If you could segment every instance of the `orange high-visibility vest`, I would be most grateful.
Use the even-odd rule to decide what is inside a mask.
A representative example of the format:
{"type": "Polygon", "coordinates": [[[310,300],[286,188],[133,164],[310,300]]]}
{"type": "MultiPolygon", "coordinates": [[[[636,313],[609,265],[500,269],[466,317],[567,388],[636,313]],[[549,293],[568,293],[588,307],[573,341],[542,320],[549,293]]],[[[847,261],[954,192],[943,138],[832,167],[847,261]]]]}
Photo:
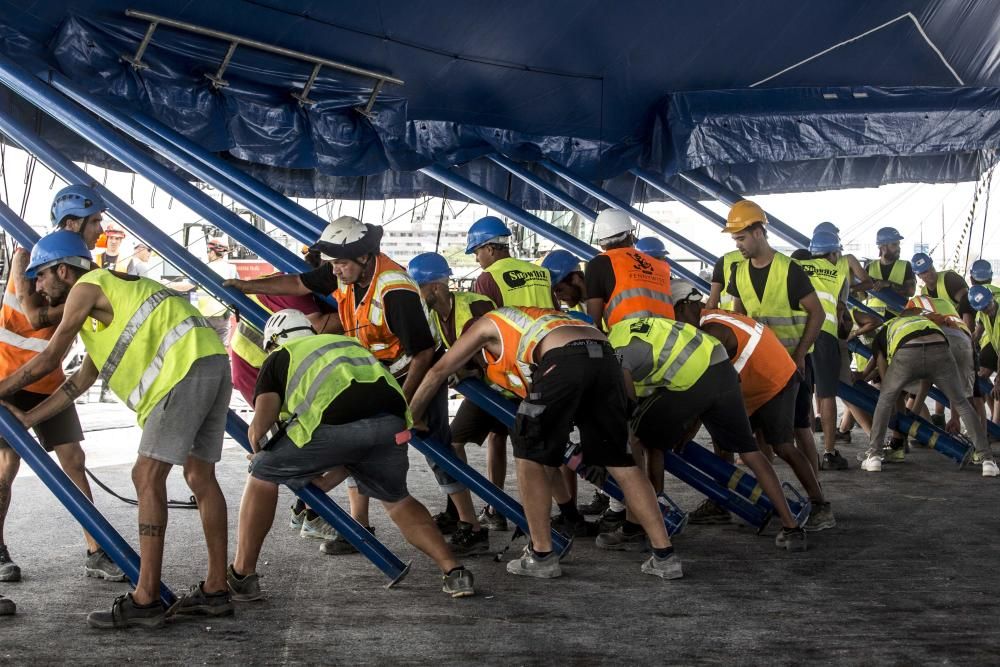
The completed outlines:
{"type": "Polygon", "coordinates": [[[940,326],[959,329],[971,337],[972,333],[950,300],[924,295],[918,295],[911,298],[906,306],[920,308],[924,311],[924,316],[940,326]]]}
{"type": "Polygon", "coordinates": [[[482,317],[491,321],[499,331],[502,343],[500,357],[494,357],[483,347],[483,356],[487,364],[486,377],[490,382],[523,398],[527,397],[531,379],[532,367],[535,363],[534,353],[539,343],[554,329],[565,326],[578,326],[593,327],[558,310],[532,307],[504,307],[489,312],[482,317]]]}
{"type": "MultiPolygon", "coordinates": [[[[0,376],[9,376],[44,350],[56,327],[49,327],[37,330],[32,328],[21,308],[20,302],[16,294],[15,281],[10,277],[0,310],[0,376]]],[[[46,395],[51,394],[63,383],[65,377],[61,367],[35,382],[24,387],[24,390],[46,395]]]]}
{"type": "MultiPolygon", "coordinates": [[[[354,285],[339,285],[333,296],[337,303],[339,316],[346,336],[354,337],[396,376],[408,367],[410,357],[405,352],[399,339],[389,328],[385,312],[385,295],[394,290],[411,291],[420,297],[419,288],[402,267],[381,252],[377,257],[375,271],[367,290],[359,304],[355,307],[354,285]]],[[[426,306],[420,298],[425,317],[429,320],[426,306]]]]}
{"type": "Polygon", "coordinates": [[[656,316],[674,319],[674,313],[670,281],[670,266],[665,262],[659,261],[633,248],[617,248],[602,253],[610,259],[615,279],[615,287],[604,307],[604,315],[608,328],[625,319],[656,316]]]}
{"type": "Polygon", "coordinates": [[[753,413],[782,390],[797,370],[795,363],[776,335],[769,328],[747,316],[729,310],[704,310],[700,321],[701,327],[709,323],[720,324],[730,329],[737,340],[737,354],[731,361],[740,378],[741,388],[748,416],[753,413]]]}

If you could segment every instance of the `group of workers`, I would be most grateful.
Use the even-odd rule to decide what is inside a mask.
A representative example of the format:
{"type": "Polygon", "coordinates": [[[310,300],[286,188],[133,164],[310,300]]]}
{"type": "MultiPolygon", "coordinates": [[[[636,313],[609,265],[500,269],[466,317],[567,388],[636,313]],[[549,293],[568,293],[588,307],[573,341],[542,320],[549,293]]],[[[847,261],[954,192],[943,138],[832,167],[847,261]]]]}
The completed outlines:
{"type": "MultiPolygon", "coordinates": [[[[101,232],[103,201],[91,187],[71,186],[57,193],[52,209],[53,232],[15,257],[0,319],[0,400],[59,460],[70,479],[89,495],[74,400],[99,379],[136,414],[143,433],[132,475],[138,497],[140,570],[135,589],[86,619],[93,628],[160,627],[172,616],[231,616],[235,602],[263,598],[256,564],[276,514],[279,484],[298,491],[311,483],[326,493],[347,480],[351,516],[370,531],[369,498],[378,499],[407,541],[429,556],[441,570],[443,592],[457,598],[475,594],[474,577],[460,559],[490,551],[489,531],[506,530],[506,519],[490,506],[477,513],[469,490],[428,457],[446,505],[436,516],[409,493],[407,444],[414,434],[441,443],[464,462],[466,443],[488,443],[487,478],[502,489],[507,475],[506,440],[511,439],[518,489],[529,529],[529,544],[506,567],[514,575],[548,579],[562,575],[551,532],[595,537],[598,548],[647,553],[640,572],[668,580],[684,576],[658,506],[665,452],[684,445],[704,425],[721,457],[739,458],[753,473],[782,523],[774,543],[783,550],[805,551],[807,533],[837,525],[817,473],[849,466],[837,449],[836,394],[839,381],[851,381],[846,339],[859,333],[874,336],[874,358],[858,375],[883,382],[863,470],[880,470],[884,432],[900,391],[915,393],[917,410],[930,380],[942,388],[972,436],[984,476],[998,474],[966,376],[967,354],[952,329],[1000,349],[994,290],[980,285],[969,288],[917,261],[899,266],[898,232],[879,231],[880,260],[866,268],[842,253],[837,230],[827,222],[814,233],[808,257],[793,259],[770,247],[767,215],[753,201],[739,201],[729,211],[726,229],[738,248],[718,260],[708,298],[689,282],[672,278],[664,247],[657,239],[637,239],[631,219],[622,211],[606,209],[596,219],[595,238],[603,251],[585,264],[567,251],[551,251],[539,265],[511,256],[511,233],[502,220],[488,215],[470,226],[467,251],[483,269],[471,292],[451,292],[449,262],[435,252],[418,255],[405,268],[380,251],[382,228],[345,216],[331,222],[307,254],[312,270],[248,280],[227,276],[223,285],[245,292],[271,314],[262,333],[240,321],[226,350],[219,326],[177,292],[153,280],[93,265],[91,252],[101,232]],[[168,609],[159,598],[160,577],[167,522],[166,479],[173,465],[181,466],[198,503],[208,554],[207,574],[168,609]],[[240,507],[235,555],[229,560],[226,502],[215,476],[233,386],[255,409],[248,436],[254,451],[240,507]],[[894,319],[852,319],[845,305],[849,293],[873,288],[913,294],[913,271],[928,284],[928,293],[894,319]],[[479,376],[517,406],[512,429],[466,398],[449,424],[448,385],[468,376],[479,376]],[[576,472],[565,465],[571,441],[592,482],[610,475],[622,490],[623,504],[599,494],[589,505],[577,505],[576,472]],[[772,452],[787,462],[811,500],[811,513],[799,525],[770,461],[772,452]],[[88,353],[79,371],[64,379],[59,363],[78,334],[88,353]],[[822,462],[812,435],[814,386],[824,435],[822,462]],[[312,297],[332,296],[335,312],[312,297]]],[[[355,553],[355,547],[300,500],[292,509],[291,525],[331,555],[355,553]]],[[[0,459],[0,582],[21,578],[1,537],[18,455],[2,442],[0,459]]],[[[88,534],[86,574],[119,582],[125,576],[88,534]]],[[[729,521],[726,510],[707,501],[690,516],[694,523],[729,521]]],[[[15,613],[14,602],[0,595],[0,615],[15,613]]]]}

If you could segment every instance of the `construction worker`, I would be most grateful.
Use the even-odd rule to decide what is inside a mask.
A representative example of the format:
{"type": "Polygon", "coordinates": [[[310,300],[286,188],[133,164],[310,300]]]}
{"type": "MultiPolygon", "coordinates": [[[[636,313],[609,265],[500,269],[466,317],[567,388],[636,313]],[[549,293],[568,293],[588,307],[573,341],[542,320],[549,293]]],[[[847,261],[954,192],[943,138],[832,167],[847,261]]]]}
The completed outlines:
{"type": "MultiPolygon", "coordinates": [[[[486,296],[469,292],[451,292],[447,285],[452,271],[446,259],[438,253],[423,253],[413,257],[408,266],[408,272],[418,286],[430,313],[431,321],[444,350],[450,348],[458,338],[477,319],[494,308],[494,303],[486,296]]],[[[497,420],[470,400],[464,399],[450,426],[452,448],[460,459],[467,462],[465,446],[469,441],[481,445],[488,439],[501,441],[490,448],[487,460],[487,477],[501,490],[505,485],[506,461],[502,451],[506,447],[507,428],[497,420]],[[496,447],[501,449],[501,467],[494,459],[496,447]]],[[[452,533],[451,543],[453,551],[460,556],[487,553],[489,549],[489,529],[506,530],[506,519],[497,513],[487,514],[485,510],[473,523],[457,518],[453,524],[445,519],[437,527],[444,533],[452,533]]],[[[468,516],[474,512],[471,494],[466,488],[448,497],[459,516],[468,516]]],[[[474,370],[463,369],[456,377],[476,374],[474,370]]]]}
{"type": "MultiPolygon", "coordinates": [[[[826,500],[810,461],[794,446],[794,403],[797,387],[795,363],[770,329],[745,315],[721,309],[709,310],[703,308],[701,294],[692,284],[676,279],[673,284],[675,313],[678,321],[695,326],[721,343],[738,375],[745,408],[752,428],[774,452],[790,466],[808,494],[812,505],[810,516],[803,528],[807,531],[816,531],[834,527],[836,523],[830,503],[826,500]]],[[[702,523],[729,523],[729,513],[706,498],[701,510],[702,518],[713,518],[702,523]]]]}
{"type": "Polygon", "coordinates": [[[982,461],[982,476],[989,477],[1000,475],[1000,471],[989,448],[984,425],[966,397],[961,374],[948,348],[949,339],[940,326],[924,315],[920,308],[906,308],[897,317],[887,321],[877,332],[873,346],[875,361],[881,378],[880,393],[873,419],[868,450],[864,453],[861,468],[868,472],[881,472],[883,457],[883,442],[890,418],[897,408],[897,400],[901,392],[912,382],[922,380],[913,402],[914,411],[923,405],[928,387],[934,383],[947,397],[953,410],[957,410],[967,430],[971,434],[975,450],[982,461]]]}
{"type": "MultiPolygon", "coordinates": [[[[312,292],[332,296],[337,304],[339,317],[329,319],[322,333],[346,334],[354,337],[379,360],[400,383],[405,397],[409,399],[432,363],[437,345],[429,323],[429,317],[416,284],[399,264],[380,251],[383,228],[365,223],[350,216],[342,216],[329,224],[313,247],[321,254],[320,267],[301,274],[276,275],[253,280],[229,279],[223,283],[249,294],[306,296],[312,292]]],[[[442,387],[429,414],[432,437],[439,443],[450,443],[447,408],[447,387],[442,387]]],[[[368,499],[349,483],[348,490],[353,518],[364,526],[369,527],[368,499]]],[[[321,552],[331,555],[351,554],[358,551],[339,535],[321,545],[321,552]]],[[[443,492],[449,495],[465,488],[428,460],[443,492]]],[[[460,519],[469,523],[476,520],[475,513],[460,519]]]]}
{"type": "Polygon", "coordinates": [[[552,308],[556,306],[551,290],[551,281],[547,270],[533,263],[511,257],[509,243],[511,232],[498,217],[486,216],[476,221],[468,230],[466,254],[473,254],[482,271],[473,286],[473,292],[489,297],[497,307],[508,306],[522,306],[552,308]]]}
{"type": "Polygon", "coordinates": [[[731,235],[745,260],[736,266],[726,290],[734,299],[734,310],[770,327],[795,362],[800,382],[795,403],[796,443],[818,471],[818,463],[811,425],[812,409],[812,371],[808,356],[825,320],[824,310],[808,277],[800,266],[785,255],[774,250],[767,240],[767,216],[758,205],[746,199],[735,203],[728,214],[726,228],[722,231],[731,235]]]}
{"type": "Polygon", "coordinates": [[[744,255],[738,250],[733,250],[718,258],[714,266],[710,281],[710,294],[705,308],[712,309],[720,308],[726,310],[732,310],[734,299],[727,291],[735,266],[744,261],[744,255]]]}
{"type": "MultiPolygon", "coordinates": [[[[719,341],[689,324],[660,317],[644,317],[624,320],[612,326],[608,339],[619,355],[629,398],[638,403],[631,416],[630,430],[642,447],[670,450],[687,442],[702,422],[720,448],[739,453],[742,460],[752,471],[780,517],[782,528],[774,541],[777,547],[791,551],[806,551],[806,537],[788,506],[779,481],[769,461],[759,450],[746,414],[738,376],[724,348],[719,341]]],[[[643,537],[639,528],[626,521],[615,533],[599,535],[597,546],[625,548],[642,545],[643,537]]]]}
{"type": "Polygon", "coordinates": [[[651,485],[635,464],[627,448],[628,437],[625,388],[618,360],[604,335],[594,327],[553,309],[505,307],[489,312],[467,330],[427,374],[411,402],[414,420],[419,426],[434,396],[449,376],[482,351],[487,364],[486,378],[522,398],[512,436],[521,499],[529,526],[530,542],[520,558],[507,563],[508,573],[539,578],[560,577],[559,555],[552,550],[549,518],[553,488],[574,424],[580,429],[583,464],[606,467],[622,489],[630,509],[647,534],[654,554],[641,566],[644,573],[669,579],[682,577],[681,561],[673,552],[651,485]]]}
{"type": "Polygon", "coordinates": [[[635,243],[635,249],[650,256],[660,260],[665,261],[669,253],[661,239],[657,237],[644,237],[638,239],[635,243]]]}
{"type": "Polygon", "coordinates": [[[581,260],[569,251],[558,249],[548,253],[542,261],[542,266],[549,271],[556,299],[565,306],[568,312],[575,313],[585,317],[584,322],[589,320],[586,309],[587,293],[583,270],[581,268],[581,260]]]}
{"type": "Polygon", "coordinates": [[[914,273],[922,281],[921,294],[948,300],[958,311],[960,315],[970,329],[975,329],[975,313],[969,304],[967,294],[969,287],[965,280],[958,272],[950,270],[936,271],[931,257],[925,253],[916,253],[911,260],[914,273]]]}
{"type": "MultiPolygon", "coordinates": [[[[1000,320],[997,316],[997,293],[984,285],[976,285],[970,288],[968,297],[970,304],[977,313],[977,323],[983,330],[983,336],[993,350],[1000,349],[1000,320]]],[[[1000,381],[993,384],[992,397],[994,401],[1000,400],[1000,381]]]]}
{"type": "Polygon", "coordinates": [[[847,261],[842,259],[840,240],[836,233],[822,230],[814,233],[809,248],[811,258],[797,261],[810,279],[824,313],[824,319],[811,356],[815,383],[815,393],[819,404],[821,425],[824,438],[824,452],[819,467],[824,470],[843,470],[848,468],[847,460],[836,449],[837,413],[836,397],[839,385],[841,368],[841,351],[838,336],[839,316],[845,310],[851,276],[847,261]]]}
{"type": "Polygon", "coordinates": [[[139,546],[141,562],[135,591],[116,598],[110,611],[92,611],[87,620],[92,627],[103,629],[134,626],[161,627],[167,611],[160,600],[160,579],[167,519],[166,480],[174,464],[183,466],[185,480],[196,498],[208,549],[208,572],[203,584],[196,585],[171,608],[175,614],[231,615],[233,610],[226,579],[227,549],[227,507],[215,475],[215,463],[220,460],[231,388],[228,359],[218,337],[188,301],[154,281],[91,267],[90,252],[78,234],[59,230],[37,241],[24,275],[36,279],[36,290],[54,306],[65,304],[62,319],[45,349],[0,383],[0,397],[6,397],[54,371],[78,334],[88,351],[79,370],[54,393],[28,412],[7,406],[26,427],[32,427],[71,405],[102,374],[120,400],[136,411],[142,437],[132,475],[138,499],[139,546]]]}
{"type": "MultiPolygon", "coordinates": [[[[24,248],[16,248],[11,261],[6,290],[0,310],[0,376],[9,377],[43,351],[62,318],[63,305],[51,306],[35,288],[34,281],[25,276],[25,271],[31,258],[24,248]]],[[[93,497],[86,474],[86,456],[80,444],[84,434],[74,404],[70,403],[65,409],[34,427],[35,434],[46,452],[55,452],[62,469],[74,484],[93,502],[93,497]]],[[[52,221],[57,228],[84,227],[99,231],[105,205],[98,193],[82,186],[71,186],[57,193],[52,206],[52,221]]],[[[21,569],[11,558],[4,534],[4,525],[12,497],[12,485],[20,467],[20,457],[8,443],[0,438],[0,582],[15,582],[21,579],[21,569]]],[[[58,365],[52,372],[28,384],[6,399],[20,410],[30,410],[56,391],[66,378],[58,365]]],[[[84,569],[86,576],[124,582],[126,576],[90,535],[84,531],[87,548],[84,569]]],[[[97,236],[89,233],[87,239],[96,244],[97,236]]]]}
{"type": "Polygon", "coordinates": [[[288,309],[275,312],[265,325],[264,338],[269,353],[262,366],[254,397],[254,415],[248,434],[254,452],[241,504],[236,555],[228,570],[228,580],[236,599],[247,601],[263,599],[256,568],[261,546],[273,522],[280,483],[296,491],[312,483],[328,493],[351,474],[365,495],[380,500],[394,523],[399,527],[407,541],[432,558],[444,573],[442,590],[454,598],[474,595],[473,575],[456,561],[426,508],[409,494],[406,483],[409,413],[402,390],[387,368],[353,338],[329,334],[316,335],[309,320],[299,311],[288,309]],[[277,427],[277,432],[268,439],[268,432],[277,427]]]}
{"type": "MultiPolygon", "coordinates": [[[[167,284],[169,288],[183,293],[190,293],[195,304],[199,311],[217,332],[223,345],[228,345],[230,336],[230,316],[227,306],[216,299],[190,280],[182,280],[167,284]]],[[[236,267],[227,260],[227,256],[230,251],[228,236],[208,237],[206,241],[207,263],[208,267],[225,281],[238,279],[236,267]]]]}
{"type": "Polygon", "coordinates": [[[104,252],[96,255],[95,262],[99,268],[105,268],[123,272],[127,272],[128,258],[123,257],[121,251],[121,247],[126,235],[125,230],[118,224],[111,222],[104,226],[104,252]]]}
{"type": "MultiPolygon", "coordinates": [[[[980,377],[988,378],[1000,368],[997,352],[985,327],[985,318],[981,312],[976,313],[976,326],[974,332],[974,337],[978,344],[979,372],[980,377]]],[[[982,259],[974,261],[970,269],[970,281],[973,286],[979,285],[985,287],[993,294],[995,300],[1000,294],[1000,288],[992,284],[993,274],[991,263],[982,259]]],[[[989,405],[992,419],[996,420],[1000,411],[991,396],[986,401],[989,405]]]]}
{"type": "Polygon", "coordinates": [[[152,253],[151,248],[146,242],[139,240],[135,240],[133,247],[133,254],[125,266],[125,273],[136,276],[157,279],[159,275],[154,275],[154,266],[152,263],[152,253]]]}
{"type": "MultiPolygon", "coordinates": [[[[850,292],[865,292],[873,287],[874,283],[872,279],[856,257],[852,254],[843,252],[841,248],[838,262],[838,266],[846,265],[849,276],[848,281],[850,292]]],[[[817,224],[813,231],[813,237],[820,232],[835,234],[839,245],[840,238],[839,229],[834,223],[828,221],[817,224]]]]}
{"type": "Polygon", "coordinates": [[[651,261],[651,257],[635,249],[635,237],[631,220],[625,212],[607,208],[599,214],[595,223],[595,236],[603,251],[587,263],[585,274],[587,293],[587,311],[593,321],[609,328],[623,319],[648,316],[673,317],[670,286],[670,266],[661,261],[651,261]]]}
{"type": "MultiPolygon", "coordinates": [[[[876,241],[879,252],[879,260],[870,262],[866,267],[867,272],[873,281],[872,289],[877,291],[888,290],[894,292],[903,300],[910,298],[916,292],[916,280],[910,262],[900,259],[900,241],[905,238],[893,227],[884,227],[877,230],[876,241]]],[[[888,304],[878,297],[872,296],[866,301],[866,305],[884,318],[889,313],[888,304]]]]}

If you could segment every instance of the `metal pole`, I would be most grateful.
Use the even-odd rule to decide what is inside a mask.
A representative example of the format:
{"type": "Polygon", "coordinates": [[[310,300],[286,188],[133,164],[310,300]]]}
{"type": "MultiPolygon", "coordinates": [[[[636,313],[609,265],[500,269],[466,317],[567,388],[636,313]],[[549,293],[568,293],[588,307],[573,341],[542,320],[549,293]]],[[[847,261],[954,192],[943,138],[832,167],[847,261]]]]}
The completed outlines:
{"type": "Polygon", "coordinates": [[[21,247],[29,250],[39,238],[37,232],[33,229],[11,209],[4,202],[0,201],[0,224],[8,234],[10,234],[21,247]]]}
{"type": "MultiPolygon", "coordinates": [[[[410,570],[411,563],[405,563],[386,547],[371,533],[346,512],[325,493],[311,483],[301,490],[294,493],[305,502],[376,566],[391,580],[386,587],[391,588],[403,580],[410,570]]],[[[247,436],[248,424],[231,410],[227,414],[227,432],[249,453],[253,452],[247,436]]]]}

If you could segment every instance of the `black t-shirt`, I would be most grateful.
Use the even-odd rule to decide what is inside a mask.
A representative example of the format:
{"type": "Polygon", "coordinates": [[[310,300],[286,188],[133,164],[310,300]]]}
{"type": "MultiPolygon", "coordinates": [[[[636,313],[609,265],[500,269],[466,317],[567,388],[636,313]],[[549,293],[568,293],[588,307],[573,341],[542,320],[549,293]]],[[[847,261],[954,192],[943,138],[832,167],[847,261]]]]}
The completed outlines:
{"type": "MultiPolygon", "coordinates": [[[[974,317],[976,312],[971,306],[968,300],[968,285],[963,277],[953,271],[946,271],[944,279],[945,288],[948,294],[947,298],[954,302],[956,301],[955,295],[963,289],[967,291],[961,298],[957,300],[957,309],[960,315],[964,315],[968,314],[974,317]]],[[[926,285],[927,294],[932,297],[938,298],[936,280],[934,284],[926,285]]]]}
{"type": "Polygon", "coordinates": [[[588,299],[601,298],[604,303],[608,302],[615,289],[616,281],[614,272],[610,257],[602,254],[595,257],[586,264],[584,273],[586,289],[588,299]]]}
{"type": "MultiPolygon", "coordinates": [[[[394,290],[386,294],[384,306],[389,330],[399,338],[405,353],[411,356],[434,346],[434,340],[418,294],[405,290],[394,290]]],[[[330,264],[324,264],[318,268],[299,275],[303,285],[312,291],[324,294],[332,294],[339,286],[330,264]]],[[[366,289],[354,289],[355,306],[359,305],[366,292],[366,289]]],[[[353,335],[354,332],[345,331],[345,335],[353,335]]]]}
{"type": "MultiPolygon", "coordinates": [[[[724,283],[724,272],[725,256],[720,256],[717,260],[714,266],[711,281],[713,283],[720,284],[720,285],[724,283]]],[[[731,265],[738,264],[742,259],[731,261],[731,265]]],[[[731,272],[731,274],[735,272],[731,272]]]]}
{"type": "MultiPolygon", "coordinates": [[[[789,300],[789,305],[792,310],[801,310],[800,303],[801,299],[816,291],[815,290],[808,276],[797,263],[791,262],[789,266],[786,288],[789,300]]],[[[755,267],[752,262],[748,262],[750,278],[758,299],[762,301],[770,269],[773,262],[762,268],[755,267]]],[[[726,291],[735,298],[739,298],[739,292],[736,286],[736,271],[731,273],[729,284],[726,291]]]]}
{"type": "MultiPolygon", "coordinates": [[[[882,326],[876,331],[871,348],[873,353],[880,353],[888,360],[887,326],[882,326]]],[[[897,346],[898,349],[912,339],[937,333],[933,331],[925,329],[910,333],[902,338],[897,346]]],[[[947,342],[946,338],[942,339],[947,342]]]]}
{"type": "MultiPolygon", "coordinates": [[[[384,379],[380,379],[373,383],[354,382],[336,398],[324,412],[320,423],[331,425],[344,424],[383,414],[389,414],[405,418],[407,406],[403,396],[384,379]]],[[[279,350],[267,357],[260,370],[254,392],[254,399],[265,393],[277,393],[284,404],[290,360],[290,356],[287,350],[279,350]]]]}

